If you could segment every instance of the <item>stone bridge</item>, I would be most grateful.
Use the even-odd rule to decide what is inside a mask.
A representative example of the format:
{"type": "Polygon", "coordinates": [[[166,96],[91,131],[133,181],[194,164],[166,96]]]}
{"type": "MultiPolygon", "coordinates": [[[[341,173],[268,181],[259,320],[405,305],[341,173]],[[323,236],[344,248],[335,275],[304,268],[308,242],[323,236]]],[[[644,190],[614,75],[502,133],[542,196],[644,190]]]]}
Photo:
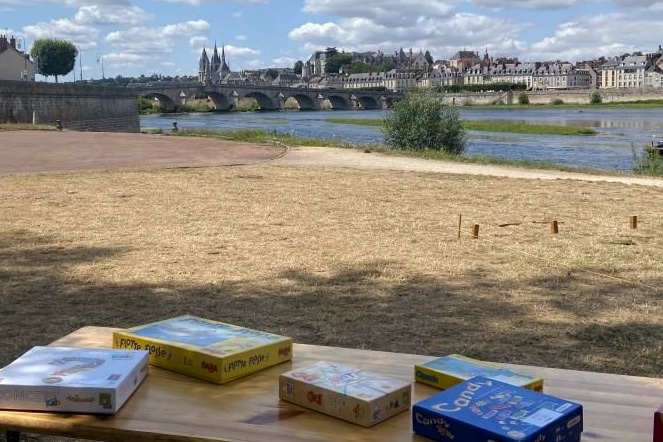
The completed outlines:
{"type": "Polygon", "coordinates": [[[261,110],[283,110],[285,101],[291,98],[296,100],[301,110],[318,110],[323,109],[323,103],[327,101],[333,110],[349,110],[358,109],[365,110],[390,108],[394,99],[402,95],[390,91],[351,90],[326,88],[290,87],[237,83],[214,85],[207,85],[199,83],[165,82],[154,82],[142,84],[130,84],[129,88],[139,96],[159,100],[166,111],[173,111],[176,105],[185,104],[189,100],[198,97],[209,97],[213,102],[217,110],[230,110],[237,106],[240,99],[245,98],[252,98],[256,100],[261,110]]]}

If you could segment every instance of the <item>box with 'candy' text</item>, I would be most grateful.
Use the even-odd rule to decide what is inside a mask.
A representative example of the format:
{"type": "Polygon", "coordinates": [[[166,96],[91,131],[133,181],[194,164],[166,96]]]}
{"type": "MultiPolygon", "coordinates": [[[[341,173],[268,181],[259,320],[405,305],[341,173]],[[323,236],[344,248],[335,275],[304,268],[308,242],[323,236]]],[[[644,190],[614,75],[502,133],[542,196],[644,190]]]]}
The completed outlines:
{"type": "Polygon", "coordinates": [[[459,355],[453,354],[426,363],[415,365],[415,381],[422,383],[444,390],[476,376],[481,376],[518,386],[541,392],[543,391],[543,379],[525,374],[515,372],[498,364],[478,360],[459,355]]]}
{"type": "Polygon", "coordinates": [[[562,442],[576,442],[580,440],[583,429],[583,410],[580,404],[520,387],[483,377],[475,377],[415,404],[412,409],[413,431],[436,441],[446,442],[454,441],[531,442],[547,441],[562,442]]]}
{"type": "Polygon", "coordinates": [[[113,333],[113,348],[148,350],[150,364],[167,369],[216,383],[224,383],[292,359],[292,339],[287,337],[187,315],[119,331],[113,333]]]}

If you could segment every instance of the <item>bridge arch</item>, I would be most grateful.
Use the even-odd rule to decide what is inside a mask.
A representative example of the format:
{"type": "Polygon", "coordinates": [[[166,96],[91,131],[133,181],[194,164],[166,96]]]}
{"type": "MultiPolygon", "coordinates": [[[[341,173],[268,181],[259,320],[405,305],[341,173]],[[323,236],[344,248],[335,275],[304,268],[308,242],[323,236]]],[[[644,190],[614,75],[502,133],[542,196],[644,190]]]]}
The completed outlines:
{"type": "Polygon", "coordinates": [[[229,99],[225,94],[218,92],[208,92],[208,96],[214,104],[215,110],[220,111],[224,111],[231,110],[235,105],[232,100],[229,99]]]}
{"type": "Polygon", "coordinates": [[[330,103],[333,110],[349,110],[353,108],[351,102],[345,97],[341,95],[330,94],[330,95],[326,96],[330,103]]]}
{"type": "Polygon", "coordinates": [[[264,93],[255,91],[243,95],[244,98],[252,98],[256,100],[261,110],[279,110],[279,105],[278,101],[273,100],[272,98],[264,93]]]}
{"type": "Polygon", "coordinates": [[[357,96],[357,102],[361,109],[370,110],[381,109],[381,104],[375,97],[371,96],[357,96]]]}
{"type": "Polygon", "coordinates": [[[298,104],[300,110],[316,110],[320,108],[319,103],[315,101],[312,97],[306,94],[293,94],[288,98],[292,98],[296,100],[298,104]]]}
{"type": "Polygon", "coordinates": [[[141,95],[141,97],[146,98],[150,100],[158,101],[160,106],[164,112],[172,112],[175,110],[176,102],[172,98],[167,95],[159,93],[153,93],[149,93],[141,95]]]}

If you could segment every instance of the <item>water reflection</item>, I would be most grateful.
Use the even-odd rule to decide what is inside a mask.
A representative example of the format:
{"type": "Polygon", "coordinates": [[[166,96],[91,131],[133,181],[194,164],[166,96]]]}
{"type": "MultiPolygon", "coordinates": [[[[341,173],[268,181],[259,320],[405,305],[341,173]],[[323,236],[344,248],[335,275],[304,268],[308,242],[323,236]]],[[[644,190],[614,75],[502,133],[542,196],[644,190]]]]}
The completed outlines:
{"type": "MultiPolygon", "coordinates": [[[[471,120],[488,120],[590,127],[600,132],[595,136],[568,136],[513,134],[500,134],[481,132],[469,132],[467,154],[484,154],[509,159],[546,160],[565,165],[589,167],[610,170],[630,171],[633,167],[633,149],[639,150],[653,141],[663,138],[663,112],[658,109],[612,109],[608,108],[586,109],[498,109],[460,108],[461,118],[471,120]]],[[[141,116],[141,125],[170,130],[173,121],[177,121],[180,128],[192,129],[199,128],[218,130],[248,128],[291,133],[297,136],[332,139],[354,143],[383,143],[383,138],[379,127],[335,124],[328,121],[333,118],[365,118],[380,119],[385,116],[385,111],[373,111],[257,112],[241,113],[197,114],[170,116],[141,116]]]]}

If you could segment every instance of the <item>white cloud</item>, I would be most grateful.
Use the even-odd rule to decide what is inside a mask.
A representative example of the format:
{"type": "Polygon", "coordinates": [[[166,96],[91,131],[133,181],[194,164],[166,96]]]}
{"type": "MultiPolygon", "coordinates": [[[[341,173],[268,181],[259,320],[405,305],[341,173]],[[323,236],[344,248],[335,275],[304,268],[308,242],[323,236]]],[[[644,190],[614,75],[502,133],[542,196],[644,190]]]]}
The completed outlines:
{"type": "Polygon", "coordinates": [[[485,7],[499,9],[512,9],[517,8],[537,10],[541,10],[562,9],[571,7],[578,3],[578,0],[471,0],[474,4],[485,7]]]}
{"type": "Polygon", "coordinates": [[[271,0],[157,0],[170,3],[182,3],[194,5],[199,5],[203,3],[207,3],[224,4],[231,3],[258,4],[262,4],[269,3],[271,0]]]}
{"type": "Polygon", "coordinates": [[[293,67],[297,59],[292,57],[280,57],[272,59],[272,63],[276,66],[278,66],[293,67]]]}
{"type": "Polygon", "coordinates": [[[240,34],[235,36],[235,40],[241,41],[245,41],[247,39],[246,35],[240,34]]]}
{"type": "Polygon", "coordinates": [[[261,52],[260,50],[244,47],[239,47],[231,45],[224,45],[226,57],[234,57],[243,58],[252,57],[256,57],[260,56],[261,52]]]}
{"type": "Polygon", "coordinates": [[[656,50],[652,43],[651,37],[642,30],[651,27],[651,20],[646,17],[640,17],[618,13],[598,15],[583,21],[566,22],[559,25],[554,35],[533,43],[528,50],[533,60],[562,59],[572,61],[579,61],[596,58],[600,56],[614,56],[637,51],[647,52],[656,50]]]}
{"type": "Polygon", "coordinates": [[[208,42],[208,41],[207,37],[201,36],[190,37],[189,42],[190,46],[196,47],[200,47],[205,46],[208,42]]]}
{"type": "Polygon", "coordinates": [[[67,40],[73,43],[81,51],[88,51],[93,49],[97,46],[95,40],[98,34],[98,30],[91,26],[77,23],[69,19],[63,18],[61,19],[55,19],[48,22],[40,22],[33,25],[24,26],[23,31],[26,38],[33,40],[41,38],[57,38],[67,40]]]}
{"type": "Polygon", "coordinates": [[[488,47],[493,51],[512,53],[525,47],[525,43],[518,39],[518,35],[525,25],[486,16],[468,13],[456,13],[445,20],[443,25],[435,18],[426,17],[409,26],[393,27],[364,18],[353,18],[343,19],[336,23],[330,22],[320,24],[307,23],[289,32],[289,38],[303,43],[305,49],[311,51],[333,46],[346,51],[374,51],[378,49],[385,51],[396,50],[402,47],[407,50],[411,48],[415,51],[429,50],[435,58],[447,58],[459,49],[482,50],[488,47]]]}
{"type": "Polygon", "coordinates": [[[104,5],[94,5],[92,6],[81,6],[74,17],[74,21],[80,24],[100,25],[115,24],[120,24],[130,26],[134,26],[149,21],[153,16],[137,6],[132,6],[120,9],[104,5]]]}
{"type": "Polygon", "coordinates": [[[231,17],[237,19],[242,17],[243,16],[243,12],[241,11],[236,11],[231,14],[231,17]]]}
{"type": "Polygon", "coordinates": [[[389,26],[411,26],[422,20],[448,17],[453,14],[455,7],[459,0],[365,0],[361,1],[353,0],[306,0],[303,10],[308,13],[335,15],[344,18],[356,18],[360,17],[370,21],[389,26]]]}

